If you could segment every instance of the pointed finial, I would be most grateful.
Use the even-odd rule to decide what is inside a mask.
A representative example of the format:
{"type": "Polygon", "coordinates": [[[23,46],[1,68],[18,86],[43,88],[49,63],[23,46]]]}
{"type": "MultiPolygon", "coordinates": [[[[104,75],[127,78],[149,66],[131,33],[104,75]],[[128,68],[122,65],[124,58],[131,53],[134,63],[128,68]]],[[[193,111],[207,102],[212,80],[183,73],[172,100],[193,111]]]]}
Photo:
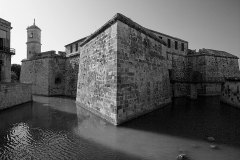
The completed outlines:
{"type": "Polygon", "coordinates": [[[34,20],[34,24],[32,25],[35,25],[35,17],[34,20]]]}

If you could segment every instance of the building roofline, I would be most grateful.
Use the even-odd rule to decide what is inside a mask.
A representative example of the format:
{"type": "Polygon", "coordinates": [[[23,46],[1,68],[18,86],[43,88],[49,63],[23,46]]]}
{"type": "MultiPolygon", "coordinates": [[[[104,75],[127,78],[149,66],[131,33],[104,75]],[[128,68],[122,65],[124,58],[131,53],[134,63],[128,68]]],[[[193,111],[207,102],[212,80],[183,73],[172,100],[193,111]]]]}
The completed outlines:
{"type": "Polygon", "coordinates": [[[207,49],[203,48],[204,49],[199,49],[199,50],[198,52],[194,51],[192,52],[194,53],[188,54],[187,55],[188,57],[199,56],[207,56],[220,57],[227,58],[238,59],[240,58],[236,56],[227,52],[218,50],[211,49],[207,49]],[[211,53],[208,51],[217,52],[221,52],[222,54],[215,53],[211,53]]]}
{"type": "Polygon", "coordinates": [[[10,29],[12,29],[11,24],[12,23],[2,18],[0,18],[0,22],[3,22],[1,23],[0,23],[1,25],[10,29]]]}
{"type": "Polygon", "coordinates": [[[34,25],[30,26],[29,25],[26,29],[26,30],[33,29],[37,29],[41,31],[41,30],[38,26],[34,25]]]}
{"type": "Polygon", "coordinates": [[[82,43],[79,45],[82,46],[84,45],[94,38],[99,34],[109,27],[115,23],[115,22],[120,21],[139,31],[140,31],[150,37],[164,45],[166,45],[166,43],[161,39],[157,37],[157,36],[147,29],[143,27],[137,23],[133,21],[129,18],[119,13],[116,13],[118,14],[114,14],[116,15],[106,23],[92,34],[86,38],[86,40],[82,43]]]}
{"type": "Polygon", "coordinates": [[[238,57],[232,54],[225,51],[211,49],[207,49],[203,48],[204,49],[200,49],[199,52],[202,53],[214,54],[214,55],[219,56],[232,58],[239,59],[238,57]],[[219,53],[218,52],[219,52],[223,54],[224,55],[216,55],[219,53]],[[217,52],[218,53],[211,53],[209,52],[211,52],[217,52]]]}
{"type": "Polygon", "coordinates": [[[75,43],[80,42],[85,40],[88,36],[85,37],[80,39],[79,39],[64,46],[66,47],[75,43]]]}
{"type": "Polygon", "coordinates": [[[188,43],[188,41],[175,37],[169,35],[156,31],[146,28],[147,29],[152,32],[166,36],[170,38],[174,39],[188,43]]]}
{"type": "Polygon", "coordinates": [[[216,55],[211,54],[207,53],[198,53],[194,54],[188,54],[187,57],[193,57],[197,56],[195,57],[200,56],[206,56],[219,57],[228,58],[235,59],[239,59],[237,56],[235,57],[226,56],[216,55]]]}

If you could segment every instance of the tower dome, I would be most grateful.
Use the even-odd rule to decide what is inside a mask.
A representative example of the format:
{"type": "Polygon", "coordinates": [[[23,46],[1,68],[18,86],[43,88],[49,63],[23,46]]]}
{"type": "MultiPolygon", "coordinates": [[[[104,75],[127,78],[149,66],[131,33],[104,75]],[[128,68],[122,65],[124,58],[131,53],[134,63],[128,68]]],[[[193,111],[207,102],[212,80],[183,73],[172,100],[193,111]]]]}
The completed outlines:
{"type": "Polygon", "coordinates": [[[27,59],[31,59],[35,54],[40,53],[41,53],[41,29],[37,26],[35,24],[35,18],[34,21],[33,25],[32,25],[28,27],[27,28],[27,44],[26,42],[27,46],[27,59]]]}

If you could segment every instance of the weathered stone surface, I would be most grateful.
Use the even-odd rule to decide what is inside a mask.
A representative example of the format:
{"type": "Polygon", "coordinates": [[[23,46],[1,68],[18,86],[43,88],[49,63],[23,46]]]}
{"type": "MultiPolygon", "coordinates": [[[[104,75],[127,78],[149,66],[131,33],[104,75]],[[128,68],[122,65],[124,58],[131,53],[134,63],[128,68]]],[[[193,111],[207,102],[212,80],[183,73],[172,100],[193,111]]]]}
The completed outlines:
{"type": "Polygon", "coordinates": [[[60,56],[55,55],[55,57],[51,50],[48,55],[46,51],[45,54],[40,54],[43,56],[36,56],[34,59],[30,60],[23,60],[22,63],[20,81],[23,83],[27,83],[32,84],[33,94],[45,95],[49,96],[58,95],[64,95],[64,89],[65,85],[64,81],[65,67],[65,58],[60,56]]]}
{"type": "Polygon", "coordinates": [[[61,57],[53,57],[49,59],[49,64],[48,62],[49,67],[48,76],[49,90],[49,94],[50,96],[59,95],[65,95],[65,58],[61,57]]]}
{"type": "Polygon", "coordinates": [[[77,88],[77,97],[76,99],[79,104],[80,102],[82,106],[106,119],[115,124],[117,123],[117,106],[116,102],[117,86],[117,23],[115,23],[83,46],[81,49],[80,59],[79,66],[78,83],[77,88]]]}
{"type": "Polygon", "coordinates": [[[171,91],[172,93],[173,91],[172,96],[177,97],[187,96],[189,92],[189,88],[190,86],[185,82],[189,82],[189,80],[187,72],[187,60],[186,56],[188,51],[188,42],[184,40],[174,37],[158,32],[151,30],[149,31],[151,31],[157,36],[161,38],[166,44],[166,50],[167,56],[166,54],[167,67],[168,65],[170,79],[173,87],[171,91]],[[177,47],[176,49],[175,43],[177,43],[177,47]]]}
{"type": "Polygon", "coordinates": [[[189,79],[193,81],[204,82],[223,82],[225,78],[231,77],[235,77],[239,75],[238,57],[232,55],[226,52],[214,50],[206,49],[201,49],[203,50],[199,50],[199,52],[195,52],[194,54],[188,55],[188,66],[189,72],[191,75],[191,79],[189,79]]]}
{"type": "Polygon", "coordinates": [[[142,32],[141,27],[135,27],[136,24],[132,25],[126,24],[119,20],[109,26],[103,30],[99,29],[103,32],[96,32],[91,38],[91,40],[86,40],[80,51],[80,57],[78,81],[77,96],[77,102],[82,106],[104,118],[114,124],[118,124],[157,108],[171,101],[170,94],[170,83],[166,60],[166,50],[160,40],[158,41],[154,38],[142,32]]]}
{"type": "Polygon", "coordinates": [[[238,57],[232,55],[226,52],[208,49],[202,49],[198,51],[200,52],[193,52],[187,56],[188,65],[187,70],[187,75],[189,75],[189,81],[192,82],[198,83],[198,94],[201,95],[220,95],[221,93],[221,83],[224,82],[225,78],[239,76],[239,74],[238,57]]]}
{"type": "Polygon", "coordinates": [[[66,61],[65,70],[66,68],[65,77],[65,95],[67,96],[76,97],[77,91],[78,72],[79,70],[79,59],[80,55],[78,54],[76,55],[67,57],[66,61]]]}
{"type": "Polygon", "coordinates": [[[27,102],[32,101],[32,89],[30,84],[12,83],[0,83],[0,110],[3,109],[4,109],[20,104],[27,102]]]}
{"type": "Polygon", "coordinates": [[[222,87],[221,101],[222,102],[223,102],[236,107],[239,108],[240,108],[240,80],[239,78],[235,80],[230,79],[232,80],[227,80],[222,87]]]}
{"type": "Polygon", "coordinates": [[[32,93],[35,94],[44,95],[48,95],[48,85],[49,87],[48,78],[48,72],[49,68],[48,63],[49,59],[40,59],[36,60],[22,61],[21,71],[20,80],[21,83],[25,83],[32,84],[32,93]]]}
{"type": "Polygon", "coordinates": [[[118,22],[118,44],[117,51],[118,49],[117,62],[117,106],[117,113],[118,117],[117,122],[120,123],[150,111],[170,102],[170,84],[168,70],[166,60],[166,49],[164,45],[158,42],[137,30],[127,25],[122,22],[118,22]]]}

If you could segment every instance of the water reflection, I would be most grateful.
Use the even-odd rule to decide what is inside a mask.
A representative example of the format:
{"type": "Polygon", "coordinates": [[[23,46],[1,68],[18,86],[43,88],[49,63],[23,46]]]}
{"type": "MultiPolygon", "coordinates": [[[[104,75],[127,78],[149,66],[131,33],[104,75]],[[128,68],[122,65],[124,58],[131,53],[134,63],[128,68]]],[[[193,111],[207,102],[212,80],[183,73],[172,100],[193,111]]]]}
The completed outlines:
{"type": "Polygon", "coordinates": [[[0,159],[112,159],[162,159],[166,160],[175,159],[178,154],[183,152],[188,154],[191,158],[197,160],[208,159],[231,160],[240,159],[240,111],[236,109],[219,103],[218,99],[214,98],[206,98],[195,101],[187,101],[184,99],[177,100],[171,105],[142,117],[131,121],[120,126],[116,127],[97,117],[79,106],[76,106],[74,100],[62,97],[46,97],[34,96],[34,103],[27,103],[11,109],[5,110],[0,112],[0,159]],[[219,147],[218,151],[210,148],[210,143],[206,141],[206,136],[212,136],[216,139],[216,143],[219,147]]]}
{"type": "MultiPolygon", "coordinates": [[[[208,121],[208,118],[202,119],[202,116],[194,118],[193,121],[189,120],[199,113],[188,104],[186,106],[187,101],[181,99],[176,103],[185,105],[182,106],[184,111],[177,112],[181,110],[180,106],[169,106],[161,110],[149,114],[139,119],[136,119],[119,127],[115,127],[107,123],[101,119],[93,115],[86,110],[78,106],[77,109],[78,119],[78,125],[75,132],[80,136],[92,141],[120,151],[144,159],[176,159],[176,155],[183,152],[188,154],[194,159],[236,159],[240,158],[240,152],[239,148],[222,144],[218,144],[219,148],[218,150],[212,150],[210,147],[210,143],[205,140],[207,135],[212,135],[218,137],[218,130],[216,130],[217,126],[210,132],[202,128],[210,124],[209,128],[211,128],[211,123],[205,123],[201,124],[202,121],[208,121]],[[195,124],[196,123],[196,128],[192,128],[195,124]],[[184,118],[181,116],[187,116],[184,118]],[[197,119],[199,120],[197,124],[197,119]],[[197,134],[198,132],[202,133],[197,134]]],[[[190,102],[190,105],[192,105],[197,102],[190,102]]],[[[210,119],[216,118],[209,115],[210,119]]],[[[233,134],[224,136],[232,136],[233,134]]],[[[239,133],[237,138],[239,139],[239,133]]]]}

